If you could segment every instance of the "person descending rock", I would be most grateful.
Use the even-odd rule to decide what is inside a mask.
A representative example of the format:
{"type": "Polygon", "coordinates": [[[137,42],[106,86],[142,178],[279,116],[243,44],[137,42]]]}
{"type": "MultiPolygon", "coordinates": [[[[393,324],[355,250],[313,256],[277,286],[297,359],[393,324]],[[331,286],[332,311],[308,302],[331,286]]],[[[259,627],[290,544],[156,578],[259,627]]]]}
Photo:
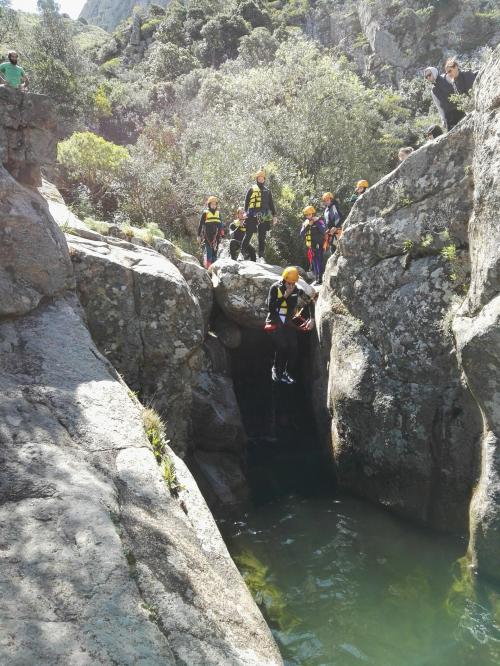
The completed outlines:
{"type": "Polygon", "coordinates": [[[367,180],[361,180],[357,182],[356,188],[354,193],[351,197],[349,201],[352,205],[356,202],[359,197],[369,188],[369,184],[367,180]]]}
{"type": "Polygon", "coordinates": [[[309,263],[309,270],[314,272],[315,279],[317,284],[321,284],[324,267],[324,242],[326,234],[326,227],[323,219],[315,217],[316,212],[314,206],[307,206],[303,211],[305,219],[300,230],[300,236],[304,239],[307,250],[307,256],[309,263]]]}
{"type": "Polygon", "coordinates": [[[10,51],[8,54],[8,61],[4,62],[0,65],[0,85],[6,85],[18,89],[27,90],[29,82],[29,80],[23,68],[18,65],[18,54],[14,51],[10,51]]]}
{"type": "Polygon", "coordinates": [[[275,357],[272,369],[272,381],[288,384],[294,384],[295,380],[292,375],[298,352],[298,330],[309,331],[313,329],[314,324],[308,304],[298,313],[299,298],[304,298],[310,301],[303,290],[296,286],[299,279],[299,274],[296,267],[290,266],[283,271],[282,278],[270,287],[268,298],[268,313],[264,330],[271,333],[275,349],[275,357]]]}
{"type": "Polygon", "coordinates": [[[443,135],[443,131],[441,127],[437,124],[431,124],[427,129],[424,136],[425,136],[427,142],[432,141],[436,138],[442,135],[443,135]]]}
{"type": "Polygon", "coordinates": [[[249,246],[253,235],[257,230],[258,238],[258,263],[264,263],[265,241],[267,232],[270,230],[271,221],[276,224],[276,212],[271,191],[265,186],[266,172],[262,167],[256,174],[256,182],[247,192],[245,200],[245,211],[247,215],[246,224],[246,232],[242,242],[241,249],[244,258],[248,259],[250,255],[249,246]]]}
{"type": "Polygon", "coordinates": [[[326,205],[323,216],[327,231],[327,242],[324,247],[326,251],[328,246],[332,246],[336,240],[340,238],[342,234],[342,227],[345,217],[341,209],[338,201],[332,192],[327,192],[322,195],[322,202],[326,205]]]}
{"type": "Polygon", "coordinates": [[[427,82],[432,85],[431,94],[434,103],[438,110],[443,125],[449,132],[466,114],[457,108],[456,104],[450,100],[452,95],[456,94],[452,84],[447,79],[445,75],[439,75],[436,67],[427,67],[424,71],[424,76],[427,82]]]}
{"type": "MultiPolygon", "coordinates": [[[[245,222],[246,218],[245,210],[242,206],[237,209],[237,218],[229,225],[230,235],[230,255],[233,260],[236,260],[239,256],[242,241],[246,232],[245,222]]],[[[248,249],[249,257],[251,261],[256,261],[256,254],[253,246],[249,244],[248,249]]]]}
{"type": "Polygon", "coordinates": [[[218,208],[218,199],[214,195],[207,198],[207,207],[202,213],[197,233],[199,242],[203,244],[203,266],[208,269],[217,258],[218,247],[220,238],[224,236],[224,230],[220,215],[218,208]]]}

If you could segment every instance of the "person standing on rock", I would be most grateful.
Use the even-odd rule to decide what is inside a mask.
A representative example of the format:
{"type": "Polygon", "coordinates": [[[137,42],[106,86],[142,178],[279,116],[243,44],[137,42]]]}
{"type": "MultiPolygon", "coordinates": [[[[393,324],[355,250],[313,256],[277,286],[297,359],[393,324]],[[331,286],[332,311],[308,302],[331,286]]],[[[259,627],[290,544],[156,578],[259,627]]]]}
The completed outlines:
{"type": "MultiPolygon", "coordinates": [[[[246,228],[245,224],[246,216],[245,210],[242,206],[237,209],[237,218],[229,225],[230,237],[230,245],[229,247],[231,259],[236,260],[241,249],[241,244],[246,232],[246,228]]],[[[251,261],[256,261],[256,253],[253,246],[249,244],[248,249],[249,257],[251,261]]]]}
{"type": "Polygon", "coordinates": [[[0,85],[6,85],[13,88],[23,90],[27,90],[29,82],[29,80],[23,68],[18,65],[18,54],[14,51],[10,51],[8,54],[8,60],[0,65],[0,85]]]}
{"type": "Polygon", "coordinates": [[[300,230],[300,235],[303,239],[305,243],[307,251],[307,256],[309,263],[309,270],[314,272],[315,279],[317,284],[321,284],[324,268],[324,250],[323,246],[326,233],[326,227],[322,219],[315,217],[315,208],[312,206],[307,206],[303,211],[305,219],[300,230]]]}
{"type": "Polygon", "coordinates": [[[264,258],[266,235],[270,228],[271,222],[276,223],[276,212],[271,191],[265,185],[266,173],[263,167],[256,174],[256,183],[247,191],[245,201],[245,211],[247,216],[246,223],[246,232],[241,245],[241,252],[244,259],[248,259],[250,254],[248,249],[252,238],[255,232],[257,232],[258,238],[258,255],[257,262],[262,263],[266,262],[264,258]]]}
{"type": "Polygon", "coordinates": [[[369,182],[366,180],[361,180],[357,182],[355,191],[353,195],[351,197],[349,201],[353,206],[355,202],[356,202],[361,195],[369,188],[369,182]]]}
{"type": "Polygon", "coordinates": [[[446,77],[453,87],[455,94],[468,94],[472,88],[478,72],[475,72],[471,70],[460,70],[457,60],[454,57],[447,60],[445,67],[445,71],[446,77]]]}
{"type": "Polygon", "coordinates": [[[454,87],[445,75],[439,75],[436,67],[427,67],[424,71],[424,76],[427,82],[432,85],[431,94],[434,103],[438,110],[442,123],[449,132],[465,115],[464,111],[459,110],[456,105],[450,99],[452,95],[456,94],[454,87]]]}
{"type": "Polygon", "coordinates": [[[203,266],[208,269],[217,258],[218,246],[220,238],[224,236],[224,230],[218,207],[218,199],[214,195],[207,198],[207,207],[202,213],[197,233],[199,242],[203,244],[203,266]]]}
{"type": "Polygon", "coordinates": [[[275,349],[275,357],[271,375],[273,382],[280,382],[286,384],[293,384],[297,381],[293,377],[294,368],[298,352],[298,330],[309,331],[314,328],[314,321],[311,317],[309,306],[305,306],[299,314],[298,309],[299,298],[307,297],[302,289],[296,287],[299,277],[298,268],[291,266],[283,270],[282,279],[274,283],[270,288],[268,298],[268,313],[264,330],[272,335],[275,349]],[[296,321],[299,316],[301,321],[296,321]]]}
{"type": "Polygon", "coordinates": [[[323,217],[326,227],[328,236],[327,241],[330,248],[336,239],[338,240],[341,236],[342,232],[342,226],[345,219],[345,216],[342,211],[339,203],[332,192],[327,192],[322,195],[322,201],[325,206],[323,217]]]}

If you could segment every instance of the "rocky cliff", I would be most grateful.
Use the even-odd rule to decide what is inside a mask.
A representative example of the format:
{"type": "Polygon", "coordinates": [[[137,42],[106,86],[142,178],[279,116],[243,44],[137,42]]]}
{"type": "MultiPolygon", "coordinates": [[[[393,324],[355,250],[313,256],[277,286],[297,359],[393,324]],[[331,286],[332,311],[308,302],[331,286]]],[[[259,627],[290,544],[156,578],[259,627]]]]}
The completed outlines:
{"type": "MultiPolygon", "coordinates": [[[[107,359],[98,351],[87,329],[74,289],[82,280],[71,259],[84,252],[77,244],[70,250],[44,199],[12,176],[23,172],[22,159],[6,162],[12,173],[0,166],[0,532],[2,571],[0,586],[0,662],[12,664],[134,664],[282,664],[273,639],[228,554],[212,518],[188,470],[170,449],[166,449],[181,486],[180,497],[173,496],[163,478],[144,430],[141,406],[107,359]]],[[[131,248],[105,244],[98,238],[86,253],[96,255],[92,270],[123,272],[125,286],[131,286],[126,271],[137,258],[131,248]]],[[[20,119],[27,100],[42,111],[47,101],[10,91],[9,130],[16,107],[20,119]]],[[[183,307],[180,273],[164,266],[158,271],[175,292],[173,298],[183,307]]],[[[137,337],[154,347],[155,324],[162,324],[162,313],[144,315],[145,329],[137,337]]],[[[30,182],[38,162],[47,160],[30,143],[22,153],[30,155],[30,182]]],[[[151,265],[146,251],[139,260],[143,284],[151,280],[151,265]]],[[[108,301],[110,320],[119,315],[113,305],[120,295],[111,289],[101,296],[108,301]]],[[[203,329],[202,311],[193,299],[193,316],[203,329]]],[[[144,345],[134,359],[147,363],[144,345]]],[[[175,346],[159,354],[185,354],[175,346]]],[[[187,330],[186,349],[192,338],[187,330]]],[[[102,288],[95,277],[96,292],[102,288]]]]}
{"type": "Polygon", "coordinates": [[[328,46],[334,46],[351,57],[364,75],[372,75],[378,80],[388,84],[398,84],[401,79],[410,77],[427,65],[441,66],[446,57],[459,54],[462,59],[479,63],[482,50],[486,45],[495,46],[500,38],[500,19],[494,3],[486,3],[476,0],[464,3],[459,0],[451,0],[447,2],[422,2],[418,0],[406,0],[395,2],[388,2],[384,0],[363,0],[359,2],[318,2],[311,8],[306,28],[309,34],[328,46]]]}
{"type": "Polygon", "coordinates": [[[497,239],[498,213],[498,121],[500,78],[500,49],[496,49],[476,85],[476,111],[447,135],[423,147],[359,198],[348,219],[338,253],[329,261],[325,277],[325,287],[318,305],[321,356],[318,367],[329,367],[327,401],[332,424],[328,435],[341,484],[406,516],[447,530],[466,527],[471,499],[471,548],[479,570],[498,577],[499,529],[499,481],[497,436],[499,401],[497,390],[498,342],[497,327],[498,260],[497,239]]]}
{"type": "MultiPolygon", "coordinates": [[[[140,6],[146,7],[150,4],[149,0],[86,0],[82,10],[80,16],[89,22],[111,31],[122,21],[132,15],[133,7],[140,6]]],[[[164,7],[168,5],[170,0],[159,0],[154,4],[164,7]]]]}

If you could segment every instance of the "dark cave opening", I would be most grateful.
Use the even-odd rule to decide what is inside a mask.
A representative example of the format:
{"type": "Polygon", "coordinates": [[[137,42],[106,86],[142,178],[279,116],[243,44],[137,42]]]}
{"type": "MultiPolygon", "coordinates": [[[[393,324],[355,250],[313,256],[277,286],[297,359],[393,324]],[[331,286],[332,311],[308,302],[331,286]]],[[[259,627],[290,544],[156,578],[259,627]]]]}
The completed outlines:
{"type": "Polygon", "coordinates": [[[297,365],[293,373],[297,381],[294,385],[274,383],[271,378],[274,350],[271,335],[261,330],[245,328],[242,332],[242,341],[239,347],[231,351],[231,364],[234,387],[248,441],[247,452],[247,476],[253,502],[264,503],[291,494],[307,497],[318,495],[333,495],[335,488],[333,468],[326,451],[321,449],[312,408],[312,397],[308,388],[312,383],[308,374],[312,371],[310,334],[299,333],[299,353],[297,365]]]}

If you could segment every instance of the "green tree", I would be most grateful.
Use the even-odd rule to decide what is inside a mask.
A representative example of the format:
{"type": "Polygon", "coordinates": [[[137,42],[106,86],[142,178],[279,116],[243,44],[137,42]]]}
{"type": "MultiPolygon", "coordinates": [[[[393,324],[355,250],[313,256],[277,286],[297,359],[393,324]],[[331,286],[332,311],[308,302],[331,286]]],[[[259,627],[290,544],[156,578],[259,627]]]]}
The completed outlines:
{"type": "Polygon", "coordinates": [[[30,77],[33,90],[47,95],[53,99],[62,118],[73,118],[80,115],[92,108],[92,96],[87,78],[87,62],[77,47],[71,30],[69,21],[60,15],[57,3],[52,0],[38,0],[40,18],[38,22],[25,38],[25,50],[30,68],[30,77]]]}
{"type": "Polygon", "coordinates": [[[82,184],[88,188],[94,201],[109,193],[130,155],[126,148],[112,143],[90,132],[78,132],[58,144],[58,161],[62,166],[69,182],[82,184]]]}
{"type": "Polygon", "coordinates": [[[218,15],[205,23],[200,33],[203,40],[198,48],[200,57],[205,64],[209,66],[216,67],[226,60],[237,56],[238,49],[240,38],[249,33],[249,27],[242,17],[237,15],[218,15]]]}
{"type": "Polygon", "coordinates": [[[148,65],[153,77],[157,80],[167,80],[172,81],[181,75],[189,72],[199,66],[199,62],[191,54],[187,48],[170,43],[156,43],[151,50],[151,54],[148,60],[148,65]]]}
{"type": "Polygon", "coordinates": [[[15,11],[11,9],[11,4],[10,0],[0,0],[0,44],[9,35],[13,34],[18,27],[17,15],[15,11]]]}

